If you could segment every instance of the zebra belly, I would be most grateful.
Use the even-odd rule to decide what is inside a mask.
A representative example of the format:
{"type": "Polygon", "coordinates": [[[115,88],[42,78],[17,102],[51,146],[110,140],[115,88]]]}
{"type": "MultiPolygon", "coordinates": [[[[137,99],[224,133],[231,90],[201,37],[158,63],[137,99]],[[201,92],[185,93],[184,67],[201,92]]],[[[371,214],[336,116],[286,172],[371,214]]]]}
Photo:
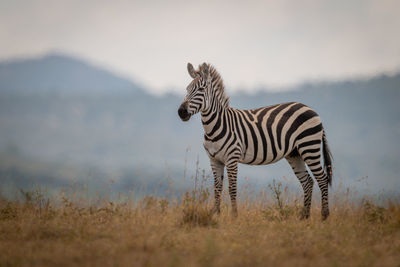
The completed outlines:
{"type": "Polygon", "coordinates": [[[267,157],[267,158],[264,162],[263,160],[263,156],[258,156],[254,161],[254,151],[253,154],[250,153],[243,156],[244,157],[239,159],[239,163],[250,165],[266,165],[277,162],[278,161],[282,159],[288,155],[281,153],[277,154],[275,158],[271,157],[267,157]]]}
{"type": "MultiPolygon", "coordinates": [[[[291,153],[294,147],[292,147],[285,151],[281,150],[276,151],[276,155],[272,153],[270,149],[266,148],[266,157],[264,161],[264,149],[259,149],[258,148],[256,158],[254,149],[247,149],[241,156],[238,161],[240,163],[250,165],[265,165],[270,164],[276,162],[280,160],[286,156],[291,153]]],[[[221,147],[224,142],[222,139],[220,142],[215,142],[204,140],[203,144],[206,151],[209,157],[218,161],[224,163],[228,160],[229,154],[227,150],[232,151],[232,146],[228,147],[221,147]]],[[[238,144],[233,145],[241,151],[241,145],[237,143],[238,144]]]]}

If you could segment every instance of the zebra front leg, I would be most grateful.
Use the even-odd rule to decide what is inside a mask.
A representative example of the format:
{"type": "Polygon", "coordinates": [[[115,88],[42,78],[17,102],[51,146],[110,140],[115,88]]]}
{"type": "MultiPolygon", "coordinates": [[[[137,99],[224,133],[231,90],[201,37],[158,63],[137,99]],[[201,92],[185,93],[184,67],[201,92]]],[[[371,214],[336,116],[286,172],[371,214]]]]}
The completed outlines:
{"type": "Polygon", "coordinates": [[[237,195],[237,175],[238,163],[235,161],[228,164],[227,165],[227,170],[229,182],[229,191],[231,202],[232,208],[232,212],[235,217],[237,217],[238,213],[237,208],[237,203],[236,199],[237,195]]]}
{"type": "Polygon", "coordinates": [[[220,214],[220,209],[221,195],[223,187],[223,186],[224,164],[223,164],[218,161],[211,159],[210,162],[214,177],[214,193],[215,201],[213,209],[213,213],[217,213],[220,214]]]}

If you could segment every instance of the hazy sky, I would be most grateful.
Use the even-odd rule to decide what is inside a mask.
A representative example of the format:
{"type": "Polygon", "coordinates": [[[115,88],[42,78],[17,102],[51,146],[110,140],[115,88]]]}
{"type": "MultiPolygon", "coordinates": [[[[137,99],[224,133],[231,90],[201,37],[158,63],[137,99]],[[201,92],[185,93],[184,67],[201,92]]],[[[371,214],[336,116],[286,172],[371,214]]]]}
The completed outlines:
{"type": "Polygon", "coordinates": [[[14,57],[42,55],[51,51],[61,51],[78,56],[122,74],[147,86],[154,92],[160,93],[169,90],[184,90],[190,79],[186,70],[186,63],[191,62],[197,65],[205,61],[212,63],[220,72],[231,91],[241,87],[250,89],[259,86],[285,86],[306,80],[342,78],[357,75],[369,75],[378,72],[391,72],[400,70],[400,1],[359,1],[355,0],[341,1],[165,1],[108,1],[69,0],[65,1],[36,1],[0,0],[0,60],[14,57]]]}

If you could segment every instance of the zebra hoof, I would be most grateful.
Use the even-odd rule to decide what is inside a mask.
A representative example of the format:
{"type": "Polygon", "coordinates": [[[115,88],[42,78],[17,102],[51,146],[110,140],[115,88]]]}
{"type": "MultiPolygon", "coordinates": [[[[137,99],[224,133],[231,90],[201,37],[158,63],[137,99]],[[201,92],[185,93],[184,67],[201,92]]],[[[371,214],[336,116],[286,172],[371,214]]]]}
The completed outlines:
{"type": "Polygon", "coordinates": [[[309,211],[303,210],[302,211],[300,214],[300,220],[304,220],[309,219],[310,215],[309,211]]]}
{"type": "Polygon", "coordinates": [[[214,207],[213,209],[212,207],[211,214],[215,214],[220,215],[220,208],[216,207],[214,207]]]}
{"type": "Polygon", "coordinates": [[[233,210],[232,212],[232,216],[233,218],[237,218],[238,217],[238,213],[237,210],[233,210]]]}
{"type": "Polygon", "coordinates": [[[323,211],[322,209],[321,216],[322,214],[322,219],[323,221],[327,219],[329,216],[329,210],[328,209],[324,209],[323,211]]]}

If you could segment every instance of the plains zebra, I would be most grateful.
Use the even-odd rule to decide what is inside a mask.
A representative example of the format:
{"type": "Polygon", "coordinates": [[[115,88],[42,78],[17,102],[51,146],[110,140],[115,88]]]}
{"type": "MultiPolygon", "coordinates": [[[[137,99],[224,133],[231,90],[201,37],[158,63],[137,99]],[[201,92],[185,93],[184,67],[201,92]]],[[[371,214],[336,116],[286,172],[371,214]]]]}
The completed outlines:
{"type": "Polygon", "coordinates": [[[230,196],[233,214],[237,216],[237,205],[236,201],[237,189],[237,177],[238,163],[254,165],[263,165],[276,162],[283,158],[287,160],[302,185],[304,192],[304,206],[300,218],[309,218],[313,186],[313,180],[305,167],[308,166],[316,180],[321,191],[322,199],[322,218],[326,219],[329,215],[328,194],[328,184],[331,185],[332,175],[331,156],[326,137],[320,118],[315,111],[303,104],[295,102],[285,103],[249,110],[241,110],[230,107],[229,98],[225,92],[222,79],[216,69],[209,64],[204,63],[196,70],[188,63],[188,71],[193,80],[187,87],[187,94],[177,113],[183,121],[189,120],[191,116],[201,111],[201,118],[204,130],[204,147],[209,157],[214,177],[214,188],[215,200],[214,211],[219,213],[224,171],[224,166],[227,170],[230,196]],[[321,163],[321,153],[324,158],[324,168],[321,163]]]}

